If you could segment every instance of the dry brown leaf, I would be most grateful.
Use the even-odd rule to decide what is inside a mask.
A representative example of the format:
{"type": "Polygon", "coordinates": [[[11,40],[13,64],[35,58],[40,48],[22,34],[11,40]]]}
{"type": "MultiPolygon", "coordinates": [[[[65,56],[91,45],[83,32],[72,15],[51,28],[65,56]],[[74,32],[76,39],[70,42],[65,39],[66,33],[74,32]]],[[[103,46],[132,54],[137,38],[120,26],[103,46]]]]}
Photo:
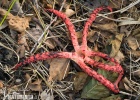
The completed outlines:
{"type": "MultiPolygon", "coordinates": [[[[77,39],[82,39],[83,35],[82,31],[77,31],[76,33],[77,39]]],[[[70,34],[68,34],[69,36],[70,38],[70,34]]]]}
{"type": "Polygon", "coordinates": [[[134,39],[135,37],[138,42],[139,45],[140,43],[140,33],[139,35],[140,31],[140,27],[136,28],[138,29],[134,29],[134,30],[131,34],[132,37],[133,35],[134,39]]]}
{"type": "Polygon", "coordinates": [[[49,9],[53,9],[53,5],[49,4],[48,5],[47,3],[45,8],[49,9]]]}
{"type": "Polygon", "coordinates": [[[137,70],[132,72],[133,75],[140,77],[140,69],[137,70]]]}
{"type": "Polygon", "coordinates": [[[119,63],[123,61],[124,59],[125,58],[123,53],[119,50],[115,57],[114,57],[119,63]]]}
{"type": "Polygon", "coordinates": [[[53,1],[51,1],[48,3],[46,0],[40,0],[40,3],[42,3],[42,7],[46,8],[47,9],[53,9],[53,2],[53,1]],[[51,4],[50,2],[51,2],[52,2],[51,4]]]}
{"type": "Polygon", "coordinates": [[[68,73],[69,69],[69,59],[63,59],[65,58],[57,59],[59,58],[56,58],[52,59],[52,60],[50,64],[50,68],[49,71],[50,77],[49,75],[48,81],[56,80],[60,80],[60,81],[66,77],[68,73]]]}
{"type": "Polygon", "coordinates": [[[116,34],[116,39],[111,41],[112,46],[112,50],[110,54],[111,57],[114,57],[118,54],[121,44],[124,34],[118,34],[117,36],[116,34]]]}
{"type": "Polygon", "coordinates": [[[128,91],[132,91],[130,92],[134,91],[130,88],[131,85],[132,87],[132,85],[128,78],[126,77],[124,77],[122,81],[124,82],[125,89],[128,91]]]}
{"type": "MultiPolygon", "coordinates": [[[[59,6],[59,3],[62,4],[62,0],[57,0],[53,1],[53,0],[48,1],[44,0],[40,0],[41,3],[43,7],[49,9],[53,9],[54,8],[54,4],[58,4],[59,6]]],[[[30,1],[31,0],[29,0],[29,1],[30,1]]]]}
{"type": "Polygon", "coordinates": [[[28,88],[29,88],[33,91],[40,91],[41,93],[42,89],[42,87],[41,82],[43,81],[38,79],[32,83],[30,83],[28,84],[28,88]]]}
{"type": "MultiPolygon", "coordinates": [[[[82,31],[78,31],[77,33],[76,31],[76,35],[79,42],[80,44],[82,41],[82,31]]],[[[71,40],[70,36],[71,35],[67,33],[68,38],[71,40]]]]}
{"type": "Polygon", "coordinates": [[[131,83],[127,77],[124,77],[122,81],[127,84],[130,85],[131,85],[131,83]]]}
{"type": "Polygon", "coordinates": [[[127,42],[129,46],[132,50],[136,50],[138,48],[137,41],[134,37],[130,36],[129,36],[126,41],[127,41],[127,42]]]}
{"type": "Polygon", "coordinates": [[[10,28],[15,30],[19,32],[25,32],[26,29],[29,28],[29,20],[30,22],[31,18],[27,17],[20,18],[19,16],[15,16],[11,18],[10,18],[8,22],[9,24],[9,26],[10,28]]]}
{"type": "Polygon", "coordinates": [[[140,51],[139,51],[132,50],[125,53],[130,54],[131,54],[136,57],[140,57],[140,51]]]}
{"type": "Polygon", "coordinates": [[[119,85],[119,89],[125,90],[124,82],[122,81],[120,81],[119,85]]]}
{"type": "Polygon", "coordinates": [[[132,92],[133,91],[128,85],[124,83],[125,90],[132,92]]]}
{"type": "Polygon", "coordinates": [[[47,39],[45,42],[46,45],[51,49],[53,49],[57,46],[55,42],[51,39],[47,39]]]}
{"type": "Polygon", "coordinates": [[[25,80],[28,81],[29,81],[30,77],[31,78],[29,74],[27,72],[25,75],[25,80]]]}
{"type": "Polygon", "coordinates": [[[109,23],[101,24],[96,24],[98,23],[92,24],[92,27],[99,29],[103,31],[111,32],[112,33],[116,34],[117,32],[117,24],[113,22],[107,22],[109,23]]]}
{"type": "MultiPolygon", "coordinates": [[[[21,18],[18,16],[14,16],[10,13],[9,12],[6,18],[8,21],[9,26],[10,28],[22,33],[23,32],[29,27],[29,22],[31,19],[31,17],[25,17],[21,18]]],[[[7,12],[7,11],[1,8],[0,9],[0,13],[3,17],[7,12]]]]}
{"type": "Polygon", "coordinates": [[[74,80],[74,87],[76,91],[78,91],[82,89],[85,83],[88,76],[86,73],[82,72],[77,72],[75,77],[74,80]]]}
{"type": "MultiPolygon", "coordinates": [[[[101,58],[102,57],[96,56],[95,55],[94,60],[98,62],[101,58]]],[[[96,43],[93,50],[94,51],[98,52],[98,47],[96,43]]]]}
{"type": "Polygon", "coordinates": [[[17,53],[18,53],[20,58],[24,57],[25,55],[25,49],[29,50],[29,47],[27,43],[26,39],[24,35],[24,32],[20,34],[18,34],[18,43],[19,47],[17,49],[17,53]]]}
{"type": "Polygon", "coordinates": [[[17,49],[17,52],[20,58],[23,58],[25,55],[25,46],[24,45],[20,45],[17,49]]]}
{"type": "Polygon", "coordinates": [[[0,88],[3,88],[3,83],[4,82],[0,81],[0,88]]]}
{"type": "Polygon", "coordinates": [[[25,75],[25,80],[28,81],[29,85],[28,83],[28,88],[29,88],[33,91],[42,91],[42,85],[41,84],[42,80],[38,79],[33,82],[31,82],[31,78],[29,74],[27,72],[25,75]]]}
{"type": "Polygon", "coordinates": [[[139,27],[133,31],[131,35],[140,40],[140,33],[139,35],[140,31],[140,27],[139,27]]]}
{"type": "Polygon", "coordinates": [[[92,30],[88,32],[87,40],[93,43],[95,42],[96,39],[97,41],[97,35],[99,34],[95,33],[98,31],[94,30],[92,30]]]}
{"type": "Polygon", "coordinates": [[[22,34],[18,34],[18,43],[19,45],[23,45],[27,46],[26,38],[25,37],[23,32],[22,34]]]}
{"type": "Polygon", "coordinates": [[[128,38],[129,34],[130,36],[131,30],[128,30],[128,27],[124,26],[121,26],[120,29],[120,33],[125,33],[125,34],[128,38]]]}
{"type": "Polygon", "coordinates": [[[71,9],[67,8],[65,12],[63,13],[65,13],[67,17],[71,17],[74,13],[75,15],[75,13],[76,12],[71,9]]]}

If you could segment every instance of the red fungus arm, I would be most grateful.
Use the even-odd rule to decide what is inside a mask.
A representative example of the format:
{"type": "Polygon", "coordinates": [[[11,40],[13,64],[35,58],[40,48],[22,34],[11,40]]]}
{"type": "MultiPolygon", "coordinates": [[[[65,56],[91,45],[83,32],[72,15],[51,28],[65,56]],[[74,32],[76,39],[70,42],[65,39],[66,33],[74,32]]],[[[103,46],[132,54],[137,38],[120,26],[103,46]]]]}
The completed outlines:
{"type": "Polygon", "coordinates": [[[47,11],[51,12],[58,16],[63,20],[67,27],[69,31],[71,38],[72,43],[75,50],[76,52],[79,48],[79,46],[76,34],[74,26],[71,22],[69,18],[63,13],[59,11],[52,9],[47,9],[47,11]]]}
{"type": "Polygon", "coordinates": [[[105,9],[109,9],[111,11],[113,10],[109,7],[100,7],[98,8],[97,8],[94,10],[93,11],[90,16],[90,17],[87,21],[84,26],[83,33],[82,46],[82,51],[86,56],[87,44],[87,36],[89,27],[91,26],[93,21],[96,19],[96,15],[101,11],[105,9]]]}
{"type": "MultiPolygon", "coordinates": [[[[102,84],[115,93],[118,93],[119,92],[118,83],[120,80],[117,80],[114,84],[112,83],[104,77],[96,72],[96,71],[93,70],[89,67],[81,60],[79,59],[77,62],[77,63],[85,73],[86,73],[90,76],[94,78],[102,84]]],[[[119,76],[119,79],[122,79],[120,77],[122,76],[119,76]]]]}
{"type": "Polygon", "coordinates": [[[111,65],[106,64],[99,62],[96,61],[88,57],[86,57],[85,60],[85,62],[89,64],[94,67],[95,67],[109,71],[111,71],[119,74],[123,74],[123,70],[121,66],[119,64],[111,65]]]}
{"type": "Polygon", "coordinates": [[[94,56],[98,56],[108,60],[116,64],[118,64],[118,63],[115,59],[110,57],[106,54],[101,52],[89,51],[88,50],[88,55],[89,57],[94,56]]]}
{"type": "Polygon", "coordinates": [[[72,58],[73,57],[73,53],[71,52],[45,52],[43,53],[38,54],[34,55],[33,55],[29,57],[22,62],[21,62],[16,65],[15,65],[14,69],[16,70],[17,69],[21,66],[25,66],[24,65],[38,61],[49,59],[56,58],[72,58]]]}

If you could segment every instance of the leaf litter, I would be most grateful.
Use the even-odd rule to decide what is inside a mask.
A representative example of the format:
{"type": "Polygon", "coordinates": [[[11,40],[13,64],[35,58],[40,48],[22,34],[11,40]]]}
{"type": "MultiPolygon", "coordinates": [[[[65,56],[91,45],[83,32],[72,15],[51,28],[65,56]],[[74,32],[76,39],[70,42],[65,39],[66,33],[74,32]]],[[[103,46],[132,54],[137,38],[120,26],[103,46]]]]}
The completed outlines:
{"type": "MultiPolygon", "coordinates": [[[[101,3],[97,0],[93,1],[89,0],[72,0],[74,1],[58,0],[53,1],[37,0],[32,1],[26,0],[16,1],[16,2],[0,28],[0,47],[0,64],[2,71],[0,71],[1,89],[7,88],[6,92],[7,91],[12,94],[13,94],[12,90],[23,95],[22,90],[27,89],[30,95],[37,95],[41,100],[45,100],[45,98],[53,100],[69,100],[69,98],[73,98],[73,100],[84,98],[87,100],[92,99],[113,100],[130,99],[130,98],[134,100],[139,97],[140,88],[139,90],[140,82],[139,78],[140,72],[139,64],[140,62],[140,38],[139,31],[140,33],[139,18],[139,6],[140,0],[133,1],[123,0],[114,1],[116,0],[103,0],[101,3]],[[65,13],[71,20],[75,26],[79,42],[81,42],[82,33],[81,32],[83,28],[84,23],[88,16],[91,11],[97,7],[103,5],[107,5],[113,7],[113,12],[109,13],[103,11],[99,14],[98,14],[97,18],[90,28],[88,34],[88,45],[92,50],[96,51],[100,51],[106,53],[117,60],[123,67],[126,73],[125,73],[124,77],[120,83],[121,90],[119,94],[114,94],[94,79],[92,79],[80,70],[78,68],[74,67],[68,59],[55,59],[37,62],[33,64],[27,65],[19,70],[15,71],[12,70],[13,66],[20,60],[34,54],[46,51],[72,51],[73,49],[70,41],[69,34],[67,30],[61,20],[57,18],[52,25],[50,24],[51,20],[48,18],[55,19],[53,15],[47,12],[44,13],[44,8],[50,8],[59,9],[65,13]],[[20,78],[23,83],[20,83],[20,86],[15,84],[15,80],[20,78]],[[44,25],[49,26],[46,32],[44,25]],[[42,34],[43,36],[40,41],[38,41],[42,34]],[[34,16],[28,16],[28,14],[34,14],[34,16]],[[10,87],[13,89],[9,91],[10,87]],[[47,62],[47,64],[43,63],[47,62]],[[10,77],[10,79],[6,77],[10,77]],[[70,96],[72,93],[72,97],[70,96]],[[34,17],[36,20],[35,22],[34,17]]],[[[6,0],[0,0],[0,17],[1,21],[6,14],[12,1],[6,0]]],[[[94,68],[108,79],[113,81],[117,75],[113,73],[113,75],[106,71],[94,68]]],[[[109,62],[95,56],[93,59],[107,63],[109,62]]],[[[4,98],[5,98],[3,93],[0,94],[4,98]]]]}

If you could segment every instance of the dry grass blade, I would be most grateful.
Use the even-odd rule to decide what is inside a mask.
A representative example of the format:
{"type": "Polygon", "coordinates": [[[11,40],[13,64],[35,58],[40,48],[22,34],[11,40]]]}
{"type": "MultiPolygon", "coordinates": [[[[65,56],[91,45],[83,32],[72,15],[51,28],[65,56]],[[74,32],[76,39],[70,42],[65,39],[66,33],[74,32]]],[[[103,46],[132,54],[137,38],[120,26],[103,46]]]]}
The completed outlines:
{"type": "Polygon", "coordinates": [[[119,26],[126,25],[139,24],[140,24],[140,21],[134,21],[124,20],[126,21],[121,21],[123,22],[119,23],[119,26]]]}
{"type": "MultiPolygon", "coordinates": [[[[50,23],[50,24],[45,26],[44,29],[44,31],[37,41],[33,47],[33,48],[30,52],[30,53],[34,53],[33,52],[38,44],[40,46],[42,42],[43,41],[41,41],[44,36],[48,34],[48,30],[51,25],[57,20],[57,17],[55,17],[50,23]]],[[[62,5],[59,11],[61,11],[66,1],[67,0],[64,0],[62,3],[62,5]]],[[[52,18],[51,17],[51,19],[52,19],[52,18]]]]}

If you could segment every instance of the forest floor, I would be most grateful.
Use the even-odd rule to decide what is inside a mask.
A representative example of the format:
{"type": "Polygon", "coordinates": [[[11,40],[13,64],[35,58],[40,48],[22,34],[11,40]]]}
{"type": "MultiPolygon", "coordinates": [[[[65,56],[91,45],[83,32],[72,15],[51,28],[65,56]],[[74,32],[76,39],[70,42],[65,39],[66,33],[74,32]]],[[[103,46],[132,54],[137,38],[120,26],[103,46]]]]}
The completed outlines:
{"type": "Polygon", "coordinates": [[[0,99],[7,100],[19,99],[23,100],[25,99],[40,100],[91,100],[95,99],[100,100],[140,100],[140,36],[140,0],[0,0],[0,99]],[[92,24],[88,26],[87,37],[87,44],[88,48],[84,50],[95,51],[98,55],[91,57],[91,61],[100,62],[99,64],[92,63],[93,65],[86,64],[81,70],[82,64],[79,62],[81,58],[85,64],[85,56],[89,54],[88,52],[81,54],[82,48],[76,49],[76,42],[73,43],[74,40],[81,44],[84,42],[83,35],[84,26],[88,18],[94,19],[96,16],[96,18],[92,24]],[[112,62],[116,62],[110,58],[117,60],[118,65],[113,67],[123,68],[124,72],[123,76],[118,84],[119,92],[115,93],[111,89],[111,83],[106,82],[108,80],[114,83],[120,73],[115,73],[117,69],[113,72],[107,71],[100,67],[97,69],[95,65],[100,66],[101,62],[103,66],[107,65],[107,69],[111,69],[110,66],[113,66],[112,62]],[[86,65],[106,78],[98,81],[96,79],[97,75],[91,75],[88,69],[85,67],[86,65]],[[94,11],[99,7],[100,11],[102,7],[108,7],[112,8],[112,11],[105,9],[96,14],[99,11],[94,11]],[[58,10],[53,12],[46,10],[49,9],[53,9],[58,10]],[[62,21],[57,15],[64,17],[62,21]],[[73,24],[70,23],[66,17],[68,17],[73,24]],[[63,14],[57,13],[57,11],[63,12],[63,14]],[[100,58],[98,52],[102,52],[100,58]],[[68,52],[69,55],[64,54],[64,52],[68,52]],[[111,60],[105,60],[106,57],[111,60]],[[74,31],[75,27],[75,35],[73,35],[74,31]],[[105,53],[109,56],[104,56],[105,53]],[[103,85],[108,84],[108,87],[103,85]],[[92,13],[92,17],[89,15],[92,13]],[[76,53],[70,53],[76,51],[76,53]],[[52,59],[46,59],[48,58],[54,58],[52,59]],[[15,68],[18,64],[18,68],[15,68]],[[105,80],[101,83],[99,82],[105,80]]]}

